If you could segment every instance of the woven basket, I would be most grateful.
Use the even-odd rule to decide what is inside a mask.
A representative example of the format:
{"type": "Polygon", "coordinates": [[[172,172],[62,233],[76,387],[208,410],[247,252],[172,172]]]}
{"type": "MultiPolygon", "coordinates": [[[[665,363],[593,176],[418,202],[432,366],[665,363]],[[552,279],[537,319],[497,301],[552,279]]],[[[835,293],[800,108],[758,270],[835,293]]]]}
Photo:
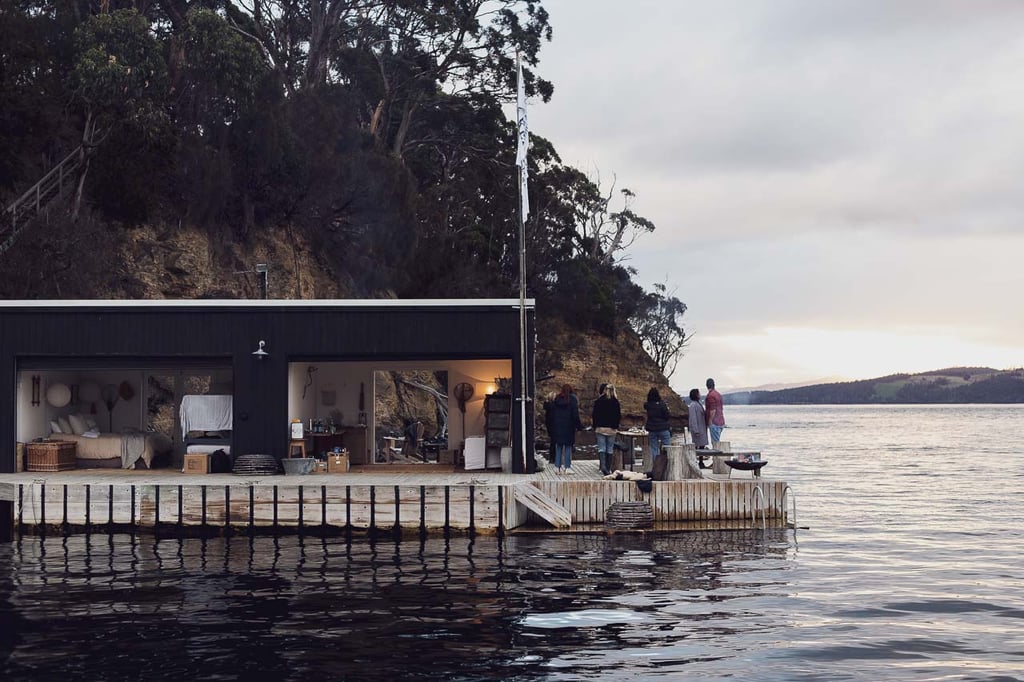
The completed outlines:
{"type": "Polygon", "coordinates": [[[609,506],[606,512],[606,525],[615,528],[631,529],[652,527],[654,522],[654,514],[652,506],[646,502],[616,502],[609,506]]]}
{"type": "Polygon", "coordinates": [[[52,441],[50,442],[35,442],[26,444],[26,471],[43,471],[54,472],[76,469],[76,446],[75,442],[52,441]]]}

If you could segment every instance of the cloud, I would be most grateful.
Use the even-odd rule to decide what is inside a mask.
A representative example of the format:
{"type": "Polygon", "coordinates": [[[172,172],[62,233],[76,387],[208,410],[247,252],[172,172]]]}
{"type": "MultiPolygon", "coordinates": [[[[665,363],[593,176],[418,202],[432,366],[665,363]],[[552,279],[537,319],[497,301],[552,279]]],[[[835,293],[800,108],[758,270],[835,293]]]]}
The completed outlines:
{"type": "Polygon", "coordinates": [[[552,141],[565,161],[636,191],[635,210],[654,221],[658,230],[632,247],[629,261],[646,285],[665,280],[688,305],[687,321],[697,330],[694,353],[703,339],[754,339],[736,346],[744,355],[716,360],[749,371],[806,376],[843,374],[840,356],[829,372],[771,346],[783,338],[764,329],[817,329],[826,335],[863,333],[927,339],[979,353],[978,359],[958,358],[961,364],[989,364],[1024,339],[1024,316],[1013,314],[1015,293],[1024,289],[1018,261],[1023,248],[1024,197],[1018,186],[1024,174],[1024,92],[1018,72],[1024,60],[1024,3],[1014,1],[885,0],[647,1],[629,3],[546,0],[555,30],[554,44],[542,49],[540,71],[556,84],[553,102],[531,109],[531,127],[552,141]]]}

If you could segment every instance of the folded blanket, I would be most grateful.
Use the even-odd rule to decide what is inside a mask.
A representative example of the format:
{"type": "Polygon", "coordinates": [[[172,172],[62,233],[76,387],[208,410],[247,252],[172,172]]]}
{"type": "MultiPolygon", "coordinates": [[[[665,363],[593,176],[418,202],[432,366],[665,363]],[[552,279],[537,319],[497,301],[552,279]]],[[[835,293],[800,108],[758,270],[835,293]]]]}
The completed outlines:
{"type": "Polygon", "coordinates": [[[82,437],[91,438],[99,438],[100,432],[96,429],[91,429],[84,431],[81,435],[82,437]]]}
{"type": "Polygon", "coordinates": [[[138,459],[142,457],[146,448],[146,433],[133,429],[125,429],[121,438],[121,449],[122,469],[129,469],[133,468],[138,459]]]}

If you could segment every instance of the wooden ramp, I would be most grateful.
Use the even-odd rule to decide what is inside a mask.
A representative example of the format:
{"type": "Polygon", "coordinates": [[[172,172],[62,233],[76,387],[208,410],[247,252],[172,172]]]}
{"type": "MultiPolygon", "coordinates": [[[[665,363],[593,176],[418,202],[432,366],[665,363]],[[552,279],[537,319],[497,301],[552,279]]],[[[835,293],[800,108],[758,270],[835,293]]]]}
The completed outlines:
{"type": "Polygon", "coordinates": [[[514,486],[514,499],[557,528],[571,528],[572,520],[571,513],[539,489],[530,483],[519,483],[514,486]]]}

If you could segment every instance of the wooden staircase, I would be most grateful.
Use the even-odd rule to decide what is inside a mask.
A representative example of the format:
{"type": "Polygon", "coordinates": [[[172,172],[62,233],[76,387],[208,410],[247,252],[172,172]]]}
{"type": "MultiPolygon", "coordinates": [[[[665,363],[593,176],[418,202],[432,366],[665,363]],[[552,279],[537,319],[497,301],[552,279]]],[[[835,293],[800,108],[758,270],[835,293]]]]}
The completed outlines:
{"type": "Polygon", "coordinates": [[[83,147],[79,146],[30,189],[4,209],[3,219],[0,224],[0,256],[10,248],[22,230],[41,214],[70,188],[74,186],[85,164],[85,155],[83,147]]]}
{"type": "Polygon", "coordinates": [[[516,484],[513,489],[515,501],[523,504],[553,526],[557,528],[569,528],[572,524],[572,517],[571,512],[563,507],[556,501],[529,482],[516,484]]]}

